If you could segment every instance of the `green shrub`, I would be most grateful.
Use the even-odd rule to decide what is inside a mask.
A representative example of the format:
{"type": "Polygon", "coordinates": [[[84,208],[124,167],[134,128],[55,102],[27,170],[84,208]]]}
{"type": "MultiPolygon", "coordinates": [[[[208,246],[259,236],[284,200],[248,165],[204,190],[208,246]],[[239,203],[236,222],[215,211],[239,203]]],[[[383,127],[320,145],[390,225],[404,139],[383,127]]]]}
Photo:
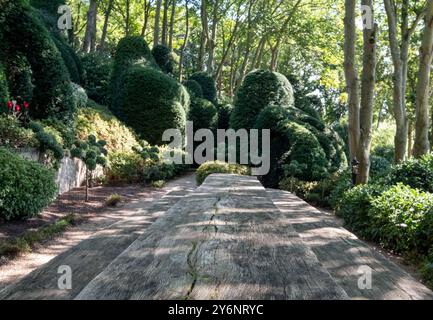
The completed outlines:
{"type": "Polygon", "coordinates": [[[53,165],[57,167],[60,161],[64,156],[64,151],[61,142],[63,141],[59,141],[59,136],[49,132],[45,130],[45,128],[40,124],[36,122],[30,122],[30,128],[32,129],[39,144],[39,150],[43,153],[53,156],[56,161],[53,165]]]}
{"type": "Polygon", "coordinates": [[[429,249],[433,247],[433,230],[431,222],[433,221],[433,194],[420,191],[401,184],[399,184],[388,189],[379,196],[372,200],[369,212],[369,225],[370,232],[375,240],[379,241],[384,247],[390,248],[399,253],[414,254],[415,252],[419,254],[427,254],[429,249]]]}
{"type": "Polygon", "coordinates": [[[159,44],[159,45],[154,46],[152,50],[152,54],[155,60],[155,61],[163,72],[171,74],[173,72],[175,65],[175,55],[173,51],[169,48],[163,45],[159,44]]]}
{"type": "Polygon", "coordinates": [[[345,170],[345,171],[335,174],[333,181],[332,189],[329,196],[328,201],[330,205],[333,209],[337,209],[341,204],[343,197],[344,193],[353,187],[351,173],[349,170],[345,170]]]}
{"type": "Polygon", "coordinates": [[[49,118],[50,119],[45,119],[38,122],[43,126],[45,131],[52,134],[56,137],[56,141],[63,146],[68,149],[72,146],[75,140],[75,133],[76,135],[75,125],[67,125],[57,119],[49,118]]]}
{"type": "Polygon", "coordinates": [[[69,74],[71,81],[80,85],[83,81],[83,69],[79,58],[73,49],[72,49],[64,38],[64,36],[58,32],[53,32],[52,38],[54,42],[62,57],[69,74]]]}
{"type": "Polygon", "coordinates": [[[428,287],[429,286],[431,289],[433,286],[433,249],[431,254],[426,258],[425,258],[423,264],[422,262],[421,273],[422,277],[428,287]]]}
{"type": "Polygon", "coordinates": [[[203,91],[200,85],[197,81],[189,79],[190,80],[188,80],[184,82],[184,86],[186,87],[191,98],[203,98],[203,91]]]}
{"type": "Polygon", "coordinates": [[[75,104],[78,107],[84,107],[86,106],[88,101],[88,97],[86,91],[80,85],[73,83],[71,83],[72,89],[72,93],[75,104]]]}
{"type": "Polygon", "coordinates": [[[372,150],[371,154],[374,156],[385,158],[388,162],[392,164],[394,161],[394,146],[392,145],[379,145],[372,149],[372,150]]]}
{"type": "Polygon", "coordinates": [[[250,73],[246,76],[244,81],[237,93],[235,100],[235,106],[232,113],[230,121],[231,125],[234,129],[238,129],[242,128],[249,129],[255,125],[257,117],[264,108],[270,105],[274,105],[286,107],[292,106],[294,102],[293,91],[291,84],[284,76],[278,73],[265,70],[257,70],[250,73]]]}
{"type": "Polygon", "coordinates": [[[231,113],[233,109],[233,105],[226,103],[224,104],[219,104],[217,105],[218,115],[218,121],[217,128],[220,129],[229,129],[230,127],[230,123],[229,125],[231,113]]]}
{"type": "Polygon", "coordinates": [[[158,68],[158,67],[145,40],[141,37],[137,36],[127,36],[119,41],[116,51],[114,60],[113,69],[110,82],[111,99],[111,103],[110,107],[114,114],[122,119],[124,109],[123,94],[123,87],[125,74],[128,72],[130,67],[138,63],[143,66],[146,66],[154,68],[158,68]]]}
{"type": "Polygon", "coordinates": [[[4,114],[5,115],[0,115],[0,146],[4,146],[13,149],[18,148],[33,147],[37,146],[37,141],[33,132],[34,131],[22,127],[21,123],[13,116],[4,114]]]}
{"type": "Polygon", "coordinates": [[[76,119],[76,129],[77,139],[84,140],[90,135],[94,135],[97,139],[106,141],[107,145],[106,147],[109,153],[116,152],[131,152],[134,147],[138,146],[138,142],[134,131],[117,119],[106,107],[90,103],[91,107],[79,109],[76,119]]]}
{"type": "Polygon", "coordinates": [[[115,193],[116,194],[111,194],[105,201],[106,206],[115,207],[122,201],[122,197],[119,194],[115,193]]]}
{"type": "Polygon", "coordinates": [[[7,110],[6,105],[6,103],[9,99],[9,91],[5,72],[4,67],[0,58],[0,113],[1,113],[7,110]]]}
{"type": "Polygon", "coordinates": [[[152,68],[136,66],[129,69],[124,79],[123,103],[120,108],[122,116],[119,118],[129,125],[143,139],[152,144],[163,144],[162,137],[164,130],[171,128],[178,129],[184,132],[186,121],[186,112],[188,109],[188,105],[181,105],[185,102],[187,93],[183,86],[174,79],[152,68]]]}
{"type": "Polygon", "coordinates": [[[391,185],[396,184],[400,182],[413,188],[417,188],[429,192],[433,192],[433,154],[429,154],[419,159],[412,158],[400,164],[393,166],[389,172],[386,178],[386,182],[391,185]]]}
{"type": "Polygon", "coordinates": [[[362,185],[356,186],[344,192],[336,208],[336,214],[344,219],[345,225],[355,232],[359,233],[360,235],[369,239],[375,239],[377,235],[375,230],[371,226],[371,219],[368,211],[371,209],[374,198],[379,197],[386,188],[380,185],[374,184],[369,184],[367,185],[362,185]]]}
{"type": "Polygon", "coordinates": [[[218,113],[217,109],[214,104],[207,100],[199,98],[194,98],[191,103],[188,115],[188,120],[193,122],[195,131],[201,128],[214,129],[216,128],[218,121],[218,113]]]}
{"type": "Polygon", "coordinates": [[[247,166],[243,166],[238,164],[232,164],[224,162],[218,161],[209,161],[211,162],[206,162],[201,165],[196,171],[196,176],[197,184],[199,185],[203,183],[207,176],[216,173],[238,174],[241,175],[250,175],[250,170],[247,166]]]}
{"type": "Polygon", "coordinates": [[[5,21],[19,21],[19,23],[8,23],[2,22],[1,28],[3,31],[3,40],[7,43],[9,56],[5,59],[11,61],[18,55],[25,56],[31,68],[35,86],[33,92],[32,107],[29,114],[36,119],[41,119],[52,117],[66,121],[71,121],[74,111],[74,104],[72,98],[72,94],[68,72],[64,63],[62,57],[53,40],[50,34],[44,25],[36,11],[30,7],[17,2],[11,10],[5,10],[2,14],[5,21]]]}
{"type": "Polygon", "coordinates": [[[388,173],[391,167],[391,163],[385,158],[379,156],[371,155],[370,160],[371,164],[370,165],[370,175],[373,177],[379,177],[383,176],[388,173]]]}
{"type": "Polygon", "coordinates": [[[42,211],[55,197],[57,189],[54,180],[54,172],[35,162],[27,160],[9,151],[4,148],[0,148],[0,218],[7,220],[23,219],[34,216],[42,211]]]}
{"type": "Polygon", "coordinates": [[[197,72],[192,75],[189,79],[189,80],[193,80],[197,82],[200,86],[202,90],[203,96],[203,98],[208,100],[212,102],[212,103],[216,103],[217,91],[215,82],[211,76],[208,73],[204,72],[197,72]]]}
{"type": "Polygon", "coordinates": [[[33,94],[34,87],[32,81],[32,74],[31,67],[26,57],[22,54],[15,54],[6,64],[7,68],[6,72],[7,76],[7,82],[9,85],[9,92],[10,96],[16,99],[20,98],[26,101],[31,101],[33,94]]]}
{"type": "Polygon", "coordinates": [[[100,104],[107,105],[109,104],[109,87],[112,65],[112,61],[110,57],[99,53],[91,53],[83,56],[82,59],[82,63],[84,71],[84,82],[83,86],[86,90],[89,98],[95,101],[100,104]]]}
{"type": "Polygon", "coordinates": [[[130,151],[131,152],[114,152],[109,154],[109,164],[108,169],[106,173],[108,181],[113,182],[135,183],[143,181],[142,175],[142,171],[145,166],[145,161],[138,153],[130,151]]]}

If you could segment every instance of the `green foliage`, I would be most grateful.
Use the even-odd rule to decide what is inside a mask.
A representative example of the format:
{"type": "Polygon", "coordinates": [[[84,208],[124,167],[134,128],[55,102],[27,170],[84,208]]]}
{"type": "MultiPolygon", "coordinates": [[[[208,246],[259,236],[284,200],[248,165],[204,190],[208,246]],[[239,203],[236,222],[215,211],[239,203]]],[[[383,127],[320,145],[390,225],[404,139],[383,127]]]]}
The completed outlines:
{"type": "Polygon", "coordinates": [[[7,83],[10,84],[9,88],[9,92],[10,96],[16,99],[20,98],[26,101],[31,101],[33,94],[34,87],[32,81],[32,71],[28,61],[26,57],[22,54],[16,54],[13,59],[9,60],[7,64],[7,68],[6,72],[7,76],[7,83]]]}
{"type": "Polygon", "coordinates": [[[129,70],[130,67],[138,63],[143,66],[153,67],[158,68],[156,63],[146,42],[142,37],[136,36],[127,36],[119,41],[116,50],[110,84],[111,96],[111,103],[110,108],[115,115],[123,119],[124,106],[123,95],[123,87],[125,80],[125,75],[129,70]]]}
{"type": "Polygon", "coordinates": [[[0,60],[0,113],[2,113],[2,111],[6,111],[6,103],[9,99],[9,90],[6,77],[5,71],[1,59],[0,60]]]}
{"type": "Polygon", "coordinates": [[[216,173],[236,174],[243,175],[250,175],[250,167],[244,166],[238,164],[234,164],[218,161],[210,161],[202,164],[196,171],[196,176],[197,184],[199,185],[203,183],[207,176],[216,173]]]}
{"type": "Polygon", "coordinates": [[[29,126],[33,131],[38,142],[40,151],[50,156],[52,155],[56,161],[53,165],[54,167],[58,166],[60,161],[64,156],[64,151],[60,140],[60,136],[57,135],[52,132],[47,131],[42,125],[36,122],[31,122],[29,126]]]}
{"type": "Polygon", "coordinates": [[[188,115],[188,120],[193,122],[195,130],[200,128],[215,129],[217,125],[218,121],[218,111],[214,104],[207,100],[199,98],[194,98],[191,103],[188,115]]]}
{"type": "Polygon", "coordinates": [[[190,80],[188,80],[184,82],[184,86],[187,88],[188,92],[192,99],[197,98],[203,98],[203,91],[200,85],[197,81],[189,79],[190,80]]]}
{"type": "Polygon", "coordinates": [[[391,163],[385,158],[379,156],[371,155],[370,160],[371,161],[370,168],[370,173],[371,177],[379,177],[383,176],[388,173],[391,167],[391,163]]]}
{"type": "Polygon", "coordinates": [[[115,193],[116,194],[111,194],[105,201],[106,206],[115,207],[122,201],[122,197],[119,194],[115,193]]]}
{"type": "Polygon", "coordinates": [[[83,85],[87,92],[89,98],[95,101],[100,104],[107,105],[109,104],[109,87],[110,79],[111,75],[112,63],[111,57],[98,53],[92,53],[82,56],[82,62],[84,73],[84,81],[83,85]]]}
{"type": "Polygon", "coordinates": [[[293,90],[289,81],[282,75],[278,73],[265,70],[256,70],[247,75],[236,96],[235,102],[235,106],[230,119],[231,127],[238,129],[242,128],[249,129],[254,127],[257,117],[264,108],[271,105],[286,107],[292,106],[294,102],[293,90]]]}
{"type": "Polygon", "coordinates": [[[383,191],[384,191],[385,187],[375,184],[370,184],[366,185],[362,185],[354,187],[343,193],[336,209],[336,214],[344,219],[345,224],[355,232],[359,233],[362,236],[370,239],[374,238],[375,231],[371,226],[371,220],[369,215],[369,211],[372,206],[372,202],[374,198],[380,196],[383,191]]]}
{"type": "Polygon", "coordinates": [[[90,171],[94,171],[98,165],[105,167],[106,165],[106,160],[107,150],[105,149],[106,143],[104,140],[97,140],[94,135],[89,135],[85,141],[79,140],[75,142],[74,146],[71,150],[71,156],[80,159],[85,163],[88,170],[90,171]]]}
{"type": "Polygon", "coordinates": [[[343,194],[347,191],[353,187],[351,175],[351,173],[348,169],[344,171],[336,174],[334,177],[330,194],[328,198],[328,201],[331,207],[335,209],[339,207],[341,202],[343,198],[343,194]]]}
{"type": "Polygon", "coordinates": [[[203,95],[203,99],[204,98],[215,104],[216,103],[217,91],[215,82],[211,76],[208,73],[204,72],[197,72],[192,75],[189,79],[189,80],[193,80],[197,82],[200,86],[202,90],[203,95]]]}
{"type": "Polygon", "coordinates": [[[48,118],[50,119],[45,119],[38,122],[43,126],[45,131],[52,134],[56,137],[56,141],[63,146],[68,149],[72,146],[75,140],[75,125],[67,125],[57,119],[53,118],[48,118]]]}
{"type": "Polygon", "coordinates": [[[5,21],[19,21],[19,23],[2,23],[3,37],[7,44],[6,61],[13,61],[17,55],[21,55],[25,56],[31,68],[34,82],[33,98],[31,102],[32,106],[30,110],[30,115],[35,118],[42,119],[52,117],[67,121],[71,121],[74,111],[74,106],[68,72],[63,61],[62,57],[53,40],[50,34],[44,25],[36,11],[25,5],[21,5],[18,1],[11,10],[7,10],[4,17],[5,21]]]}
{"type": "Polygon", "coordinates": [[[371,155],[374,156],[381,157],[385,159],[391,164],[394,162],[394,146],[392,145],[379,145],[372,149],[371,155]]]}
{"type": "Polygon", "coordinates": [[[220,129],[229,129],[230,127],[230,117],[234,106],[228,103],[224,103],[226,104],[219,104],[217,105],[218,115],[218,121],[217,128],[220,129]]]}
{"type": "Polygon", "coordinates": [[[76,130],[77,138],[84,141],[90,135],[94,135],[99,140],[103,140],[107,142],[106,148],[109,153],[116,152],[128,152],[132,151],[134,147],[138,146],[138,143],[135,132],[117,119],[106,107],[98,105],[92,102],[89,102],[89,107],[80,109],[76,118],[76,130]]]}
{"type": "Polygon", "coordinates": [[[386,177],[387,183],[391,185],[400,182],[413,188],[417,188],[429,192],[433,192],[433,154],[429,154],[419,159],[412,158],[400,164],[393,166],[386,177]]]}
{"type": "Polygon", "coordinates": [[[163,72],[167,73],[172,74],[175,66],[175,56],[174,52],[164,45],[158,44],[158,45],[154,46],[152,50],[152,54],[155,60],[155,61],[163,72]]]}
{"type": "Polygon", "coordinates": [[[68,44],[63,35],[58,32],[54,32],[52,38],[63,59],[65,65],[68,71],[71,81],[80,85],[83,81],[83,68],[81,62],[79,58],[75,52],[68,44]]]}
{"type": "Polygon", "coordinates": [[[34,131],[22,127],[21,123],[13,116],[9,115],[0,115],[0,146],[4,146],[12,149],[19,148],[32,147],[37,146],[37,141],[33,132],[34,131]]]}
{"type": "Polygon", "coordinates": [[[384,192],[378,197],[372,200],[369,212],[369,229],[373,239],[377,240],[385,247],[390,248],[399,253],[410,253],[427,254],[429,248],[433,248],[433,194],[420,191],[401,184],[397,184],[384,192]]]}
{"type": "Polygon", "coordinates": [[[7,220],[11,220],[28,218],[36,215],[54,199],[57,189],[54,180],[54,172],[35,162],[27,160],[16,154],[1,147],[0,150],[0,218],[7,220]]]}
{"type": "Polygon", "coordinates": [[[186,91],[182,85],[172,78],[152,68],[139,66],[136,66],[129,69],[124,79],[123,103],[120,108],[122,116],[120,118],[128,125],[133,128],[140,137],[152,144],[163,144],[162,137],[164,131],[170,128],[179,129],[183,133],[186,122],[186,111],[189,106],[181,103],[189,102],[186,91]]]}
{"type": "Polygon", "coordinates": [[[71,82],[73,99],[74,101],[76,106],[79,107],[84,107],[86,106],[88,101],[88,97],[86,91],[79,85],[71,82]]]}

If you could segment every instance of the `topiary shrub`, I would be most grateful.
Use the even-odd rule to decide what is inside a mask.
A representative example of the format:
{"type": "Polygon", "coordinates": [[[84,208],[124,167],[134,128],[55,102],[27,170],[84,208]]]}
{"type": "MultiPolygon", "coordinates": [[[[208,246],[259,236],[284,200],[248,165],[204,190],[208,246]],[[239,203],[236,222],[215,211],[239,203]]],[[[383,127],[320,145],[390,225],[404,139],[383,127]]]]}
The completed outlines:
{"type": "Polygon", "coordinates": [[[74,102],[77,108],[86,106],[88,101],[88,97],[86,91],[80,85],[73,83],[71,83],[73,96],[74,102]]]}
{"type": "Polygon", "coordinates": [[[82,83],[83,72],[81,62],[75,52],[67,43],[63,36],[55,32],[52,38],[54,42],[62,57],[69,74],[71,81],[78,84],[82,83]]]}
{"type": "Polygon", "coordinates": [[[224,103],[226,104],[219,104],[217,105],[218,115],[218,121],[217,128],[220,129],[229,129],[230,127],[230,123],[229,125],[230,120],[230,116],[232,112],[234,106],[228,103],[224,103]]]}
{"type": "Polygon", "coordinates": [[[370,173],[371,177],[379,177],[383,176],[387,174],[391,167],[391,163],[385,158],[379,156],[371,155],[370,160],[370,173]]]}
{"type": "Polygon", "coordinates": [[[194,126],[194,130],[197,130],[201,128],[211,129],[215,129],[217,125],[218,121],[218,113],[217,109],[214,104],[207,100],[199,98],[194,98],[191,103],[188,115],[188,120],[193,122],[194,126]]]}
{"type": "Polygon", "coordinates": [[[214,80],[208,73],[204,72],[197,72],[192,75],[189,79],[189,80],[193,80],[197,82],[200,86],[202,90],[203,94],[203,98],[204,98],[212,102],[212,103],[216,103],[217,92],[216,85],[214,80]]]}
{"type": "Polygon", "coordinates": [[[123,98],[123,87],[125,80],[124,78],[130,67],[138,63],[144,66],[155,68],[159,68],[156,63],[146,42],[142,37],[136,36],[127,36],[119,41],[116,50],[114,61],[112,74],[110,82],[111,100],[110,108],[115,115],[122,118],[123,116],[122,112],[124,111],[122,107],[124,103],[123,98]]]}
{"type": "Polygon", "coordinates": [[[155,46],[154,46],[152,50],[152,54],[155,60],[155,61],[163,72],[167,73],[172,74],[175,66],[175,55],[173,51],[169,48],[163,45],[159,44],[155,46]]]}
{"type": "Polygon", "coordinates": [[[190,100],[185,97],[186,91],[181,84],[174,79],[152,68],[139,66],[135,66],[130,68],[124,78],[123,99],[123,103],[119,106],[121,111],[120,119],[133,128],[140,137],[152,144],[163,145],[162,136],[164,131],[169,128],[178,129],[184,132],[186,121],[186,113],[188,109],[188,105],[181,105],[186,100],[190,100]]]}
{"type": "Polygon", "coordinates": [[[9,102],[9,91],[5,72],[4,67],[0,59],[0,113],[7,111],[6,104],[8,100],[9,102]]]}
{"type": "MultiPolygon", "coordinates": [[[[36,138],[39,144],[39,150],[43,153],[53,157],[57,161],[52,165],[57,168],[61,160],[64,156],[64,151],[62,145],[61,146],[62,141],[59,135],[54,134],[45,129],[40,123],[32,121],[29,126],[35,134],[35,138],[36,138]]],[[[49,164],[49,162],[46,163],[49,164]]]]}
{"type": "Polygon", "coordinates": [[[17,1],[11,10],[6,10],[1,14],[5,15],[0,20],[3,33],[2,39],[7,43],[6,61],[12,61],[17,55],[21,55],[25,56],[31,68],[35,86],[33,92],[32,107],[30,111],[31,116],[37,119],[41,119],[53,117],[67,121],[72,119],[74,111],[74,106],[68,72],[63,61],[62,57],[53,40],[50,34],[34,9],[17,1]],[[19,23],[6,23],[6,21],[19,21],[19,23]]]}
{"type": "Polygon", "coordinates": [[[186,87],[191,98],[203,98],[203,91],[200,85],[197,81],[189,79],[190,80],[188,80],[184,82],[184,86],[186,87]]]}
{"type": "Polygon", "coordinates": [[[288,107],[292,106],[294,102],[293,91],[291,84],[284,76],[278,73],[265,70],[257,70],[248,74],[238,91],[235,100],[235,106],[231,116],[230,123],[232,128],[237,129],[244,128],[249,129],[254,127],[257,117],[264,108],[270,105],[276,105],[284,107],[288,107]]]}
{"type": "Polygon", "coordinates": [[[27,160],[16,154],[0,146],[0,218],[7,220],[23,219],[35,216],[53,200],[56,195],[57,189],[54,180],[54,172],[35,162],[27,160]]]}
{"type": "Polygon", "coordinates": [[[16,99],[21,99],[27,101],[31,101],[33,94],[34,86],[32,82],[32,72],[31,68],[27,59],[24,55],[20,54],[16,54],[12,59],[8,61],[7,66],[6,72],[7,76],[7,83],[11,85],[9,85],[9,92],[10,96],[16,99]]]}
{"type": "Polygon", "coordinates": [[[98,53],[91,53],[85,55],[81,58],[84,73],[83,78],[84,78],[83,85],[87,92],[89,98],[100,104],[107,105],[109,104],[109,86],[111,74],[112,65],[113,65],[111,57],[98,53]]]}
{"type": "Polygon", "coordinates": [[[209,161],[211,162],[206,162],[201,165],[196,171],[196,176],[197,184],[199,185],[203,183],[207,176],[211,174],[218,173],[236,174],[243,175],[250,175],[250,171],[249,167],[237,164],[233,164],[219,161],[209,161]]]}

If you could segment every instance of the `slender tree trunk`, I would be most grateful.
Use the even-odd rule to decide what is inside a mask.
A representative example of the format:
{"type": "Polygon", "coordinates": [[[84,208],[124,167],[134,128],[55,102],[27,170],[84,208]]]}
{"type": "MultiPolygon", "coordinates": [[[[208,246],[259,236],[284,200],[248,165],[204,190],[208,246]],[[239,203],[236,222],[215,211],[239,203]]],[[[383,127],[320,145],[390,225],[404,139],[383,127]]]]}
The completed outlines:
{"type": "Polygon", "coordinates": [[[154,33],[153,46],[155,46],[159,43],[160,33],[160,14],[162,2],[162,0],[157,0],[156,7],[155,15],[154,28],[154,33]]]}
{"type": "Polygon", "coordinates": [[[148,26],[149,21],[150,11],[152,7],[151,2],[153,1],[149,0],[150,1],[145,0],[144,2],[144,6],[143,15],[144,13],[143,20],[143,24],[141,32],[141,36],[144,37],[148,26]]]}
{"type": "Polygon", "coordinates": [[[188,43],[189,37],[189,10],[188,6],[189,2],[188,0],[185,0],[185,34],[184,41],[181,48],[179,66],[179,81],[182,82],[183,78],[183,67],[184,59],[185,49],[188,43]]]}
{"type": "Polygon", "coordinates": [[[277,65],[277,61],[278,59],[279,49],[277,45],[271,48],[271,58],[270,67],[270,71],[276,71],[277,65]]]}
{"type": "Polygon", "coordinates": [[[226,47],[223,52],[222,58],[220,63],[217,68],[214,79],[218,82],[221,78],[222,70],[227,58],[228,54],[230,51],[234,43],[234,39],[236,35],[238,28],[239,24],[239,20],[237,19],[233,30],[230,36],[230,38],[226,47]]]}
{"type": "Polygon", "coordinates": [[[411,122],[409,120],[408,127],[408,148],[407,153],[409,158],[410,157],[412,156],[413,140],[413,135],[412,137],[413,130],[413,126],[411,122]]]}
{"type": "Polygon", "coordinates": [[[170,17],[170,21],[169,36],[168,45],[170,49],[173,49],[173,45],[174,29],[174,25],[176,9],[176,0],[172,0],[171,13],[170,17]]]}
{"type": "MultiPolygon", "coordinates": [[[[396,8],[390,0],[384,0],[388,20],[389,40],[394,69],[393,74],[393,109],[396,122],[395,149],[395,162],[398,163],[405,159],[407,147],[407,139],[408,131],[406,110],[404,102],[405,91],[403,81],[403,51],[401,51],[398,43],[397,26],[397,15],[396,8]]],[[[407,19],[402,21],[402,23],[407,23],[407,19]]],[[[402,31],[404,28],[402,25],[402,31]]]]}
{"type": "Polygon", "coordinates": [[[166,46],[167,45],[168,33],[168,16],[169,4],[169,0],[164,0],[163,13],[162,32],[162,37],[161,35],[162,40],[162,44],[166,46]]]}
{"type": "Polygon", "coordinates": [[[108,27],[108,23],[109,19],[113,6],[114,0],[109,0],[106,12],[105,11],[104,23],[101,37],[100,46],[99,50],[102,51],[104,50],[106,39],[108,27]]]}
{"type": "Polygon", "coordinates": [[[88,202],[89,200],[89,173],[86,165],[86,169],[85,176],[86,174],[85,181],[85,186],[86,184],[85,191],[85,202],[88,202]]]}
{"type": "Polygon", "coordinates": [[[264,44],[266,40],[264,35],[259,41],[252,61],[251,64],[252,69],[258,68],[255,66],[258,64],[258,60],[260,56],[260,54],[263,49],[264,44]]]}
{"type": "Polygon", "coordinates": [[[206,0],[201,0],[201,5],[200,9],[201,21],[202,29],[200,45],[199,53],[197,63],[197,70],[199,71],[203,70],[205,52],[207,47],[207,44],[209,37],[208,25],[207,10],[206,0]]]}
{"type": "MultiPolygon", "coordinates": [[[[363,33],[363,62],[362,81],[361,94],[360,117],[360,132],[358,150],[359,171],[357,179],[357,184],[364,184],[368,182],[370,167],[370,159],[371,137],[373,117],[374,95],[376,72],[377,57],[376,56],[376,43],[377,25],[372,21],[373,28],[371,29],[364,28],[363,33]]],[[[372,14],[372,20],[374,16],[373,0],[362,0],[361,3],[366,6],[370,6],[372,14]]]]}
{"type": "Polygon", "coordinates": [[[213,11],[212,20],[212,24],[210,38],[208,42],[208,55],[207,68],[207,72],[212,75],[213,75],[214,71],[215,50],[217,37],[218,15],[219,0],[214,0],[213,11]]]}
{"type": "Polygon", "coordinates": [[[345,7],[344,30],[345,35],[344,50],[344,67],[346,83],[346,89],[348,96],[348,101],[349,119],[348,128],[350,160],[355,159],[358,148],[359,136],[360,135],[359,128],[359,90],[358,92],[359,82],[356,61],[356,27],[355,20],[356,0],[345,0],[345,7]]]}
{"type": "Polygon", "coordinates": [[[125,35],[128,36],[130,31],[130,0],[126,0],[126,9],[125,26],[125,35]]]}
{"type": "Polygon", "coordinates": [[[426,8],[425,27],[423,32],[420,53],[420,58],[418,76],[418,81],[416,89],[416,127],[414,149],[414,156],[419,157],[429,152],[430,148],[428,135],[429,129],[429,116],[428,111],[429,89],[430,68],[432,61],[433,39],[433,0],[428,0],[426,8]]]}
{"type": "Polygon", "coordinates": [[[94,52],[96,47],[96,32],[97,10],[97,1],[95,0],[91,0],[90,3],[89,9],[87,13],[87,17],[86,28],[83,44],[83,52],[87,53],[92,52],[94,52]]]}

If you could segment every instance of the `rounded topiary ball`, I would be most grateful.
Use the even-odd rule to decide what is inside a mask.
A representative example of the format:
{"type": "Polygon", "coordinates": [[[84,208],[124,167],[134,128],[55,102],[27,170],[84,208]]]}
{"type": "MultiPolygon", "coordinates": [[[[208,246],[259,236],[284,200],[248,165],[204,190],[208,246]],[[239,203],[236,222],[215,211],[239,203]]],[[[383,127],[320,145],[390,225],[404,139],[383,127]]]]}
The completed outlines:
{"type": "Polygon", "coordinates": [[[125,76],[124,87],[121,111],[124,116],[123,120],[137,132],[141,138],[147,141],[151,144],[165,144],[162,140],[163,132],[167,129],[179,129],[183,133],[186,122],[186,109],[189,107],[181,104],[186,101],[184,87],[174,79],[152,68],[139,66],[134,66],[129,69],[125,76]]]}
{"type": "Polygon", "coordinates": [[[154,46],[152,50],[152,54],[156,62],[163,72],[168,73],[173,73],[174,68],[175,64],[174,52],[169,48],[163,45],[158,45],[154,46]]]}
{"type": "Polygon", "coordinates": [[[216,84],[214,80],[208,73],[204,72],[197,72],[192,75],[189,79],[189,80],[193,80],[197,82],[200,86],[202,90],[203,94],[203,98],[204,98],[214,103],[216,102],[216,98],[217,94],[216,84]]]}
{"type": "Polygon", "coordinates": [[[253,127],[260,112],[266,107],[270,105],[275,105],[287,107],[293,106],[294,102],[293,88],[290,83],[284,75],[266,70],[256,70],[247,75],[243,83],[239,89],[235,99],[235,107],[232,113],[230,121],[231,125],[234,129],[238,129],[242,128],[249,129],[253,127]]]}
{"type": "Polygon", "coordinates": [[[185,81],[184,84],[184,85],[187,89],[191,97],[202,98],[203,98],[203,91],[200,85],[197,81],[189,79],[190,80],[185,81]]]}
{"type": "Polygon", "coordinates": [[[217,124],[218,116],[218,111],[214,104],[205,99],[197,98],[192,101],[189,112],[188,116],[188,120],[193,121],[194,129],[198,129],[203,128],[212,129],[216,128],[217,124]]]}

